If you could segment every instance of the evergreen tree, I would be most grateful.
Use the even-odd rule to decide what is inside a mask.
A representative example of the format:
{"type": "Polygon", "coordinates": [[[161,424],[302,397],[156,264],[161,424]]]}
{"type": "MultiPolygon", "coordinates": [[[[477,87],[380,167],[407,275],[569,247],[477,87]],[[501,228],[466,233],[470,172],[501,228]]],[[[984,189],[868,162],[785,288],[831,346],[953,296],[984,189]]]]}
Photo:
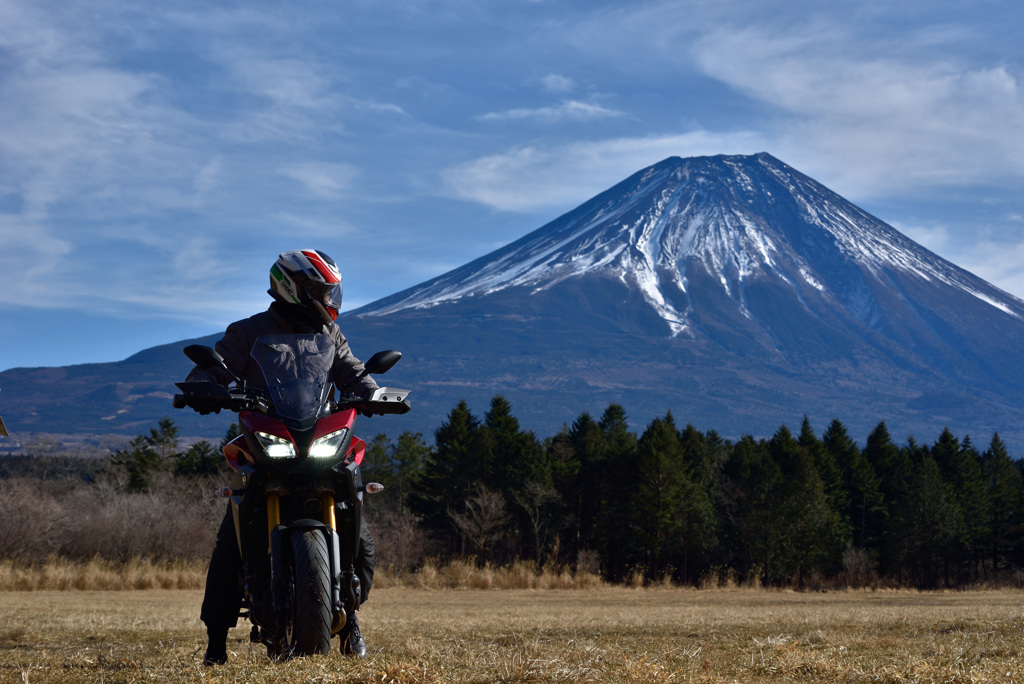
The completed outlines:
{"type": "Polygon", "coordinates": [[[720,438],[716,444],[692,425],[688,423],[679,435],[681,453],[689,475],[690,479],[710,492],[713,489],[719,467],[717,451],[720,447],[720,438]]]}
{"type": "MultiPolygon", "coordinates": [[[[910,581],[912,573],[912,548],[911,539],[915,524],[913,508],[915,481],[919,477],[920,464],[928,455],[928,447],[918,444],[911,435],[906,444],[898,449],[896,457],[885,470],[883,485],[889,513],[883,538],[883,553],[881,557],[881,570],[891,576],[894,572],[900,585],[910,581]]],[[[887,429],[883,435],[888,435],[887,429]]]]}
{"type": "Polygon", "coordinates": [[[578,477],[562,486],[563,497],[573,513],[574,529],[570,539],[574,554],[590,550],[596,550],[602,547],[601,532],[601,523],[613,485],[608,470],[608,446],[601,428],[585,411],[576,418],[567,434],[573,457],[578,463],[578,477]]]}
{"type": "Polygon", "coordinates": [[[576,455],[569,428],[563,424],[562,429],[553,437],[546,440],[544,447],[553,486],[560,493],[568,490],[579,476],[580,468],[580,462],[576,455]]]}
{"type": "MultiPolygon", "coordinates": [[[[953,495],[952,503],[957,509],[962,522],[957,540],[946,548],[947,555],[944,559],[944,566],[949,572],[966,573],[965,579],[977,579],[978,571],[990,517],[988,493],[982,478],[980,455],[974,448],[968,435],[962,445],[948,427],[943,430],[931,453],[945,482],[949,484],[953,495]]],[[[947,575],[947,584],[951,581],[947,575]]]]}
{"type": "Polygon", "coordinates": [[[430,447],[424,442],[422,434],[405,431],[399,435],[397,442],[391,448],[390,460],[391,468],[389,485],[392,491],[389,499],[401,514],[408,509],[408,502],[414,492],[418,490],[420,479],[431,452],[430,447]]]}
{"type": "Polygon", "coordinates": [[[849,520],[852,527],[854,545],[859,548],[877,548],[879,540],[875,534],[875,527],[873,523],[884,513],[884,499],[879,478],[872,467],[870,462],[860,451],[856,456],[849,473],[850,478],[848,490],[850,494],[851,504],[849,511],[849,520]]]}
{"type": "Polygon", "coordinates": [[[551,477],[545,453],[534,433],[522,431],[518,420],[513,416],[509,402],[501,395],[495,395],[485,416],[481,434],[484,445],[489,451],[488,459],[493,465],[490,487],[510,495],[522,493],[528,483],[534,482],[550,487],[551,477]]]}
{"type": "Polygon", "coordinates": [[[115,451],[110,459],[110,463],[114,470],[125,476],[124,489],[129,492],[145,492],[149,491],[153,477],[160,468],[161,462],[158,454],[146,436],[140,434],[130,441],[127,448],[115,451]]]}
{"type": "Polygon", "coordinates": [[[965,559],[969,566],[966,570],[966,579],[977,581],[982,570],[990,536],[992,517],[990,492],[983,473],[981,454],[974,446],[969,435],[965,435],[956,463],[956,474],[952,481],[956,498],[964,519],[964,529],[965,559]]]}
{"type": "Polygon", "coordinates": [[[724,564],[748,575],[755,574],[764,579],[777,579],[781,553],[778,522],[782,474],[777,463],[772,459],[766,443],[747,435],[735,444],[723,471],[723,510],[727,546],[724,564]]]}
{"type": "Polygon", "coordinates": [[[897,480],[906,476],[901,464],[899,450],[892,440],[886,424],[883,420],[869,434],[862,454],[876,477],[879,500],[874,510],[869,510],[864,536],[873,550],[880,551],[883,546],[886,525],[889,513],[889,506],[898,488],[897,480]]]}
{"type": "Polygon", "coordinates": [[[915,463],[920,461],[920,448],[911,436],[905,448],[897,447],[893,442],[886,423],[882,420],[870,434],[865,445],[864,456],[878,473],[882,498],[882,506],[877,515],[869,519],[874,520],[878,529],[872,527],[871,539],[876,539],[880,569],[883,574],[895,573],[902,582],[904,569],[904,562],[907,556],[907,541],[904,535],[911,488],[915,473],[915,463]]]}
{"type": "Polygon", "coordinates": [[[162,466],[170,466],[173,462],[178,453],[179,441],[179,430],[176,425],[170,418],[166,416],[158,421],[158,428],[150,428],[150,435],[146,438],[162,466]]]}
{"type": "Polygon", "coordinates": [[[424,442],[421,434],[406,431],[401,434],[396,442],[392,442],[387,435],[379,434],[368,443],[361,466],[364,482],[376,481],[385,485],[385,494],[379,499],[375,499],[374,506],[402,513],[407,511],[410,497],[418,490],[418,482],[431,450],[424,442]]]}
{"type": "Polygon", "coordinates": [[[685,491],[684,475],[680,441],[671,413],[664,418],[653,420],[638,441],[635,469],[635,483],[631,490],[632,502],[630,508],[629,526],[635,530],[634,553],[650,571],[654,578],[660,577],[670,560],[673,545],[679,535],[685,491]]]}
{"type": "Polygon", "coordinates": [[[837,515],[837,532],[847,539],[852,533],[851,524],[847,516],[849,508],[849,497],[842,472],[831,449],[826,449],[824,443],[816,437],[808,417],[804,415],[798,440],[799,445],[811,456],[820,479],[830,507],[837,515]]]}
{"type": "Polygon", "coordinates": [[[719,476],[726,450],[722,438],[713,432],[702,434],[689,423],[679,436],[685,475],[680,527],[681,555],[674,562],[678,569],[680,577],[685,581],[695,581],[711,567],[718,542],[718,517],[715,504],[719,497],[719,476]]]}
{"type": "Polygon", "coordinates": [[[219,445],[219,450],[223,450],[223,448],[241,434],[241,431],[237,422],[231,422],[229,425],[224,436],[219,445]]]}
{"type": "Polygon", "coordinates": [[[111,457],[110,462],[114,469],[126,477],[125,489],[131,492],[150,492],[156,473],[172,471],[178,458],[178,429],[172,420],[166,417],[159,421],[157,428],[151,428],[149,436],[139,435],[131,441],[126,449],[116,451],[111,457]]]}
{"type": "Polygon", "coordinates": [[[513,416],[509,402],[501,395],[494,395],[480,431],[480,440],[488,461],[492,464],[491,478],[485,481],[490,489],[499,492],[504,496],[515,523],[508,538],[514,547],[509,550],[509,557],[532,555],[542,544],[536,536],[539,529],[534,520],[537,514],[535,507],[541,500],[545,506],[549,503],[550,496],[539,496],[539,492],[551,490],[551,477],[544,450],[533,433],[521,431],[519,421],[513,416]]]}
{"type": "Polygon", "coordinates": [[[830,508],[821,479],[818,474],[812,455],[795,440],[787,427],[783,424],[768,443],[769,454],[777,465],[781,476],[776,507],[778,518],[776,522],[778,546],[777,553],[778,563],[777,578],[782,580],[795,575],[799,586],[803,588],[807,572],[819,569],[831,569],[836,566],[843,548],[839,515],[830,508]]]}
{"type": "Polygon", "coordinates": [[[985,545],[990,569],[997,573],[1010,567],[1013,556],[1014,546],[1020,543],[1022,532],[1021,526],[1024,501],[1024,480],[1016,467],[997,431],[993,436],[989,447],[982,456],[982,474],[987,486],[990,508],[990,520],[985,545]]]}
{"type": "Polygon", "coordinates": [[[550,490],[555,496],[549,507],[548,534],[553,537],[554,562],[560,563],[572,562],[576,560],[578,550],[577,543],[579,532],[578,507],[580,470],[581,465],[573,445],[569,427],[564,425],[558,434],[546,440],[544,447],[551,474],[552,485],[550,490]]]}
{"type": "Polygon", "coordinates": [[[625,410],[619,404],[610,404],[603,413],[599,423],[604,442],[604,447],[601,465],[602,481],[602,495],[600,514],[595,530],[596,546],[601,558],[605,577],[614,581],[621,580],[631,568],[623,550],[633,547],[633,532],[622,522],[629,519],[631,476],[634,471],[637,452],[637,437],[629,429],[625,410]]]}
{"type": "Polygon", "coordinates": [[[216,475],[222,473],[225,467],[225,462],[222,454],[214,449],[208,441],[203,440],[193,444],[184,452],[177,456],[174,469],[175,476],[195,476],[216,475]]]}
{"type": "Polygon", "coordinates": [[[907,560],[920,588],[932,589],[943,583],[950,585],[952,566],[955,550],[963,533],[963,520],[950,486],[944,479],[936,460],[923,449],[912,484],[902,533],[907,547],[907,560]]]}
{"type": "Polygon", "coordinates": [[[466,537],[457,527],[449,514],[449,510],[462,511],[470,497],[479,492],[479,486],[489,474],[489,465],[483,460],[478,437],[479,422],[463,399],[449,414],[447,419],[435,432],[434,448],[425,461],[419,487],[410,498],[409,504],[414,513],[421,517],[424,527],[433,532],[450,551],[466,552],[466,537]]]}
{"type": "Polygon", "coordinates": [[[391,453],[393,445],[389,437],[383,433],[379,433],[366,442],[366,447],[360,467],[364,482],[375,481],[386,483],[390,475],[391,469],[391,453]]]}
{"type": "Polygon", "coordinates": [[[847,510],[841,511],[852,532],[854,545],[860,549],[874,545],[878,542],[868,536],[870,518],[879,514],[882,509],[883,499],[878,478],[871,465],[848,434],[844,425],[838,420],[833,420],[823,436],[822,442],[826,450],[831,453],[842,474],[848,502],[847,510]]]}

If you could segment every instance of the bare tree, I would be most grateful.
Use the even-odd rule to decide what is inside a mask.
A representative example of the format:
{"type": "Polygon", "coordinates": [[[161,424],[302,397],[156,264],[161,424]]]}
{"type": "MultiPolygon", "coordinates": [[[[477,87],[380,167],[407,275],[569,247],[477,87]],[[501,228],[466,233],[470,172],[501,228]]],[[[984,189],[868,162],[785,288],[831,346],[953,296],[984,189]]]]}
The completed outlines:
{"type": "Polygon", "coordinates": [[[529,523],[534,542],[534,557],[539,567],[541,563],[541,554],[549,531],[547,523],[551,520],[550,507],[560,499],[554,488],[539,482],[532,481],[525,484],[523,492],[514,494],[515,501],[525,512],[529,523]]]}
{"type": "Polygon", "coordinates": [[[460,513],[449,508],[448,513],[459,532],[472,546],[479,553],[488,558],[493,547],[506,535],[510,522],[510,517],[507,511],[504,496],[499,492],[492,491],[481,483],[477,483],[475,493],[466,500],[464,512],[460,513]]]}

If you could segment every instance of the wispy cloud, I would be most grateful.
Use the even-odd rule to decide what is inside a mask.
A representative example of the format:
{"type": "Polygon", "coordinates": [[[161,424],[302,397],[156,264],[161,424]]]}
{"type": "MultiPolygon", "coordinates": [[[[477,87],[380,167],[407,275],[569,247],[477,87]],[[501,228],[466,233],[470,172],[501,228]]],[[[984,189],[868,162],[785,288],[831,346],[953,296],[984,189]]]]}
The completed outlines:
{"type": "Polygon", "coordinates": [[[903,234],[933,252],[1009,293],[1024,293],[1024,234],[1014,239],[1004,236],[995,236],[981,230],[972,240],[959,239],[949,227],[944,225],[926,226],[893,221],[892,225],[903,234]]]}
{"type": "Polygon", "coordinates": [[[549,74],[542,78],[543,87],[547,92],[558,93],[565,93],[573,91],[576,87],[576,83],[572,78],[559,74],[549,74]]]}
{"type": "Polygon", "coordinates": [[[950,237],[949,229],[945,226],[924,226],[896,221],[891,221],[891,225],[906,236],[928,249],[939,254],[947,247],[950,237]]]}
{"type": "Polygon", "coordinates": [[[1019,83],[1020,72],[1004,65],[975,68],[951,61],[918,60],[911,56],[876,57],[850,45],[861,37],[848,34],[838,27],[808,27],[797,37],[766,33],[760,29],[712,34],[695,45],[694,53],[705,72],[786,114],[779,130],[789,148],[801,147],[806,157],[828,158],[845,188],[864,195],[951,184],[991,182],[1009,174],[1019,178],[1024,172],[1024,94],[1019,83]]]}
{"type": "Polygon", "coordinates": [[[503,210],[522,211],[571,206],[585,200],[640,169],[669,157],[761,152],[765,141],[755,134],[747,132],[719,134],[702,130],[683,134],[640,138],[623,138],[593,142],[577,142],[544,148],[534,146],[517,148],[501,154],[484,157],[442,172],[445,182],[457,196],[503,210]]]}
{"type": "Polygon", "coordinates": [[[563,102],[559,106],[534,108],[520,108],[485,114],[477,118],[483,121],[535,120],[544,123],[576,122],[625,116],[622,112],[606,108],[599,105],[573,100],[563,102]]]}
{"type": "Polygon", "coordinates": [[[281,171],[283,175],[298,181],[304,186],[307,191],[315,196],[327,199],[334,199],[339,197],[350,185],[357,172],[353,165],[340,163],[311,162],[286,165],[281,171]]]}
{"type": "Polygon", "coordinates": [[[294,195],[333,200],[342,195],[356,173],[350,164],[301,162],[322,147],[324,138],[343,130],[338,112],[360,110],[373,117],[398,108],[352,98],[340,90],[345,78],[318,59],[304,59],[301,50],[262,51],[245,43],[252,29],[276,30],[269,13],[211,13],[206,16],[166,13],[160,26],[191,41],[189,56],[201,77],[152,58],[175,47],[163,44],[163,34],[124,24],[126,16],[113,13],[111,22],[92,33],[83,17],[52,15],[43,4],[0,2],[0,50],[4,55],[4,76],[0,81],[0,175],[4,189],[0,202],[0,263],[10,283],[0,293],[0,303],[44,308],[85,307],[94,312],[138,314],[143,303],[147,314],[189,318],[237,307],[246,299],[244,288],[229,271],[256,242],[273,212],[264,208],[291,187],[294,195]],[[132,36],[139,44],[125,45],[112,37],[132,36]],[[149,61],[123,57],[135,49],[149,61]],[[211,298],[210,288],[231,296],[211,298]],[[299,183],[282,182],[282,175],[299,183]]]}
{"type": "Polygon", "coordinates": [[[698,88],[703,77],[745,98],[747,126],[772,140],[775,153],[857,196],[881,196],[953,185],[997,183],[1007,186],[1024,177],[1024,68],[1014,33],[1000,25],[1020,18],[1020,8],[1000,3],[985,10],[943,2],[920,14],[903,6],[880,2],[817,4],[797,3],[789,6],[745,0],[698,1],[654,0],[642,4],[607,7],[588,14],[563,40],[584,55],[639,79],[656,72],[666,88],[678,77],[698,88]]]}
{"type": "Polygon", "coordinates": [[[31,221],[0,213],[0,271],[6,274],[4,287],[0,288],[0,303],[16,306],[38,306],[49,308],[60,306],[63,301],[58,290],[45,284],[61,278],[61,262],[72,250],[72,244],[68,241],[54,236],[47,227],[31,221]]]}
{"type": "Polygon", "coordinates": [[[1024,240],[1009,241],[1005,240],[986,240],[975,243],[967,249],[949,257],[957,264],[985,280],[1018,297],[1024,298],[1024,240]]]}

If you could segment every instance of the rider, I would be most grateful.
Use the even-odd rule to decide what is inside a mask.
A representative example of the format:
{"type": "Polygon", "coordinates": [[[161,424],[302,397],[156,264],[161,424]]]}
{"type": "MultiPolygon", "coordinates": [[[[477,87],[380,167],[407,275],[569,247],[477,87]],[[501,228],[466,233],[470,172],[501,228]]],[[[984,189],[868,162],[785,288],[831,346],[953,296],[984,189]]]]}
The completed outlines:
{"type": "MultiPolygon", "coordinates": [[[[336,322],[342,299],[342,278],[336,263],[321,250],[296,250],[282,253],[270,270],[270,294],[274,299],[268,310],[230,325],[215,347],[232,373],[251,387],[267,387],[259,367],[250,354],[256,339],[265,335],[325,333],[333,339],[335,350],[335,357],[331,373],[335,386],[343,392],[365,396],[379,387],[368,375],[358,378],[364,366],[352,353],[336,322]]],[[[241,565],[230,504],[218,532],[208,572],[201,618],[206,625],[209,641],[203,663],[209,665],[226,663],[226,641],[228,629],[236,625],[242,599],[238,581],[241,565]]],[[[354,567],[361,584],[361,602],[365,602],[372,584],[375,560],[373,540],[364,518],[362,525],[360,546],[354,567]]],[[[366,646],[354,613],[349,615],[341,635],[341,653],[361,658],[366,656],[366,646]]],[[[226,386],[234,379],[219,369],[202,369],[197,367],[190,372],[186,381],[212,381],[226,386]]]]}

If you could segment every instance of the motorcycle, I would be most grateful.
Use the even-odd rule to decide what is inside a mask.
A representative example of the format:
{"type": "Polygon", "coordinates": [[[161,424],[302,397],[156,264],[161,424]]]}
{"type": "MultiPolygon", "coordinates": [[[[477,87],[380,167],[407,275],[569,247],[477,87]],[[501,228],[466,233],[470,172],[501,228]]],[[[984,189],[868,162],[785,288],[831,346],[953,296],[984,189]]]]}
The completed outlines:
{"type": "MultiPolygon", "coordinates": [[[[363,496],[384,489],[379,483],[363,483],[360,468],[367,445],[352,433],[357,415],[403,414],[410,410],[408,390],[380,388],[367,398],[344,396],[334,403],[330,371],[334,355],[333,341],[326,334],[265,336],[258,339],[251,352],[267,381],[267,390],[250,387],[233,375],[215,349],[198,345],[187,346],[183,352],[200,368],[225,370],[235,378],[233,388],[210,382],[180,382],[172,405],[205,413],[224,409],[237,412],[241,434],[223,447],[224,456],[233,473],[230,487],[220,488],[216,494],[230,499],[244,574],[243,608],[240,616],[252,622],[251,641],[264,644],[271,658],[329,653],[331,638],[343,629],[348,616],[360,606],[360,584],[354,565],[360,542],[363,496]]],[[[386,373],[401,357],[400,351],[383,351],[369,358],[361,375],[386,373]]]]}

